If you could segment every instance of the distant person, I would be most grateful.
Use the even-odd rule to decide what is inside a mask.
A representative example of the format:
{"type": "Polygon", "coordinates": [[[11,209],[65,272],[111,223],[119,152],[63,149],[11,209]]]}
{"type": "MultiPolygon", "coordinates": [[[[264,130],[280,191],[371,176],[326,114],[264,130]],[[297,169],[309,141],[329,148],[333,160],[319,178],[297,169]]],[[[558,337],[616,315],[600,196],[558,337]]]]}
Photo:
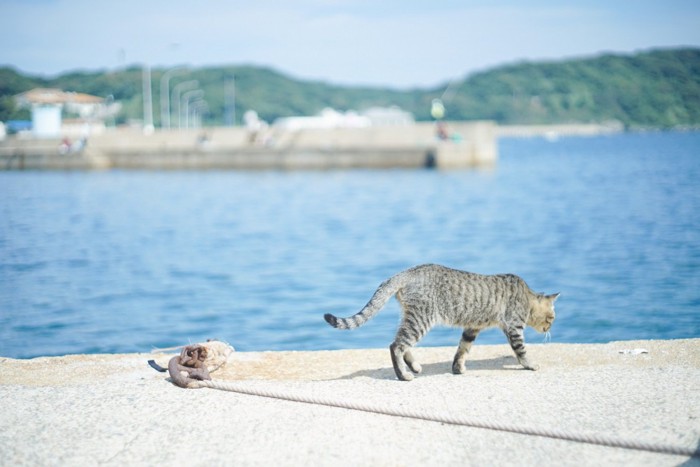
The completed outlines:
{"type": "Polygon", "coordinates": [[[258,116],[257,112],[253,110],[249,110],[245,112],[243,117],[248,134],[248,140],[249,144],[253,144],[257,142],[259,134],[262,128],[262,123],[258,116]]]}
{"type": "Polygon", "coordinates": [[[444,141],[450,138],[449,137],[445,123],[441,121],[437,121],[439,122],[436,122],[436,133],[439,140],[440,140],[444,141]]]}
{"type": "Polygon", "coordinates": [[[64,155],[68,154],[71,150],[71,143],[69,139],[64,137],[59,145],[58,151],[60,155],[64,155]]]}
{"type": "Polygon", "coordinates": [[[87,144],[87,139],[86,137],[82,137],[70,148],[70,152],[78,153],[84,150],[87,144]]]}
{"type": "Polygon", "coordinates": [[[198,147],[204,148],[208,146],[209,146],[209,138],[207,134],[205,133],[201,133],[198,137],[196,142],[198,147]]]}

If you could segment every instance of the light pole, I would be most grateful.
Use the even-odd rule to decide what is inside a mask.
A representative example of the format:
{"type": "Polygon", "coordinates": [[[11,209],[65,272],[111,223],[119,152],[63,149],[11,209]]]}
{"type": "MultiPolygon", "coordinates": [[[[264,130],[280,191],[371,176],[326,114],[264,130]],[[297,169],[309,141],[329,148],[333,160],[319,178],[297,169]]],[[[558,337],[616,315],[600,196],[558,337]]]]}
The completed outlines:
{"type": "Polygon", "coordinates": [[[176,74],[187,71],[185,67],[179,66],[181,67],[175,67],[166,71],[161,78],[160,92],[161,110],[161,128],[170,129],[170,104],[169,81],[176,74]]]}
{"type": "Polygon", "coordinates": [[[151,86],[151,73],[150,66],[146,64],[143,67],[143,111],[144,115],[143,130],[145,134],[152,134],[154,129],[153,122],[153,116],[151,86]]]}
{"type": "MultiPolygon", "coordinates": [[[[201,128],[202,124],[202,115],[208,112],[209,108],[207,102],[202,99],[193,100],[189,106],[191,110],[192,126],[194,128],[201,128]]],[[[189,126],[189,119],[188,121],[188,128],[189,126]]]]}
{"type": "Polygon", "coordinates": [[[115,126],[114,112],[113,114],[112,108],[114,105],[114,96],[111,94],[104,99],[103,104],[103,110],[99,113],[101,113],[100,118],[105,122],[105,126],[113,129],[115,126]],[[111,125],[108,125],[107,119],[111,119],[111,125]]]}
{"type": "Polygon", "coordinates": [[[198,89],[190,91],[186,92],[182,95],[181,99],[184,104],[185,125],[186,129],[189,125],[189,103],[191,99],[199,99],[204,95],[204,91],[198,89]]]}
{"type": "Polygon", "coordinates": [[[231,75],[231,79],[224,82],[224,93],[225,109],[224,122],[226,126],[236,126],[235,90],[235,75],[231,75]]]}
{"type": "Polygon", "coordinates": [[[178,128],[181,128],[182,124],[180,100],[182,92],[198,87],[198,80],[190,80],[178,84],[174,86],[172,93],[172,100],[177,106],[178,124],[178,128]]]}

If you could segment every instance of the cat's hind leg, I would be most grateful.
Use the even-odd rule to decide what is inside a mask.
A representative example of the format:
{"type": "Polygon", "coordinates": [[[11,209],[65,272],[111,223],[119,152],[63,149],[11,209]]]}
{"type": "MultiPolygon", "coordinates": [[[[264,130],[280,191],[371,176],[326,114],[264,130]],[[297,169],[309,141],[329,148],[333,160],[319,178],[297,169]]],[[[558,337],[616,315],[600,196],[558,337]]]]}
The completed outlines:
{"type": "Polygon", "coordinates": [[[513,350],[519,362],[525,369],[532,370],[538,370],[540,365],[532,364],[527,357],[524,342],[524,324],[518,324],[506,327],[504,331],[513,350]]]}
{"type": "Polygon", "coordinates": [[[395,341],[390,345],[390,351],[394,370],[398,379],[404,381],[410,381],[414,379],[414,373],[420,373],[422,369],[421,365],[415,360],[411,352],[410,348],[395,341]],[[409,368],[413,373],[409,372],[408,369],[409,368]]]}
{"type": "Polygon", "coordinates": [[[405,361],[404,356],[406,349],[405,347],[395,341],[390,345],[390,352],[392,360],[392,364],[396,375],[399,380],[404,381],[410,381],[414,379],[414,375],[407,370],[405,361]]]}
{"type": "Polygon", "coordinates": [[[455,374],[462,374],[466,371],[465,364],[467,356],[472,346],[472,344],[476,338],[479,332],[479,330],[469,328],[465,328],[462,334],[458,348],[453,360],[452,371],[455,374]]]}
{"type": "Polygon", "coordinates": [[[403,381],[409,381],[414,379],[414,375],[408,371],[407,364],[414,373],[419,373],[422,369],[420,365],[415,359],[411,352],[411,348],[424,336],[431,327],[430,323],[417,320],[409,314],[405,314],[404,319],[399,327],[396,337],[390,348],[393,367],[398,378],[403,381]]]}
{"type": "Polygon", "coordinates": [[[406,349],[404,352],[404,360],[407,365],[412,372],[417,374],[422,371],[422,366],[415,359],[410,349],[406,349]]]}

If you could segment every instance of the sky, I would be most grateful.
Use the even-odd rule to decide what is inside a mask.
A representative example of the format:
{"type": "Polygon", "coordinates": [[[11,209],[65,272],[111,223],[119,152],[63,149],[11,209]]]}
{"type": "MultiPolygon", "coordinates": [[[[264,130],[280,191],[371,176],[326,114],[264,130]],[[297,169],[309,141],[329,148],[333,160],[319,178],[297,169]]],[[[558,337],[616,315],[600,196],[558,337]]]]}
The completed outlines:
{"type": "Polygon", "coordinates": [[[700,47],[700,0],[517,1],[395,0],[336,0],[252,1],[202,0],[186,2],[175,0],[0,0],[0,66],[10,66],[24,73],[49,77],[72,70],[112,70],[143,63],[158,68],[186,65],[194,67],[247,64],[270,67],[295,78],[349,85],[383,86],[403,89],[436,86],[500,65],[522,61],[551,60],[594,56],[605,52],[628,53],[655,48],[687,46],[700,47]]]}

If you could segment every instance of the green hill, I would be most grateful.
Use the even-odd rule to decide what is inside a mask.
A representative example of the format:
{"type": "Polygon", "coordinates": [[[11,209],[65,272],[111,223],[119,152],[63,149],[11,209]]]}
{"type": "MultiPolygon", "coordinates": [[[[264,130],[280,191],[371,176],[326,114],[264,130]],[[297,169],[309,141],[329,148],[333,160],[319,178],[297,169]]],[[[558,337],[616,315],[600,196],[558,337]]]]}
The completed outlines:
{"type": "Polygon", "coordinates": [[[472,75],[460,86],[452,103],[452,117],[456,119],[488,118],[504,123],[602,122],[608,120],[618,120],[628,126],[669,127],[700,124],[700,49],[682,49],[652,51],[629,56],[621,55],[605,55],[594,58],[554,62],[522,63],[503,67],[472,75]]]}
{"type": "MultiPolygon", "coordinates": [[[[454,120],[491,119],[504,124],[583,123],[617,120],[629,127],[671,127],[700,125],[700,49],[648,50],[632,55],[607,54],[596,57],[549,62],[523,62],[495,68],[468,76],[460,83],[453,83],[445,95],[446,119],[454,120]]],[[[242,112],[254,108],[265,121],[293,115],[314,115],[327,106],[342,110],[361,110],[368,107],[396,105],[413,113],[418,120],[429,120],[430,100],[443,96],[447,84],[436,88],[404,90],[374,87],[354,87],[296,79],[268,68],[248,66],[230,66],[192,69],[173,78],[170,85],[197,79],[208,107],[205,125],[221,125],[230,120],[234,108],[226,105],[225,89],[231,90],[231,80],[235,79],[236,122],[240,124],[242,112]]],[[[50,78],[23,75],[12,68],[0,68],[0,121],[27,117],[28,112],[15,109],[12,96],[35,87],[53,87],[105,97],[112,96],[124,105],[116,123],[142,118],[142,69],[135,67],[114,71],[73,72],[50,78]]],[[[154,119],[157,127],[160,122],[160,79],[166,69],[152,69],[152,84],[154,119]]]]}

